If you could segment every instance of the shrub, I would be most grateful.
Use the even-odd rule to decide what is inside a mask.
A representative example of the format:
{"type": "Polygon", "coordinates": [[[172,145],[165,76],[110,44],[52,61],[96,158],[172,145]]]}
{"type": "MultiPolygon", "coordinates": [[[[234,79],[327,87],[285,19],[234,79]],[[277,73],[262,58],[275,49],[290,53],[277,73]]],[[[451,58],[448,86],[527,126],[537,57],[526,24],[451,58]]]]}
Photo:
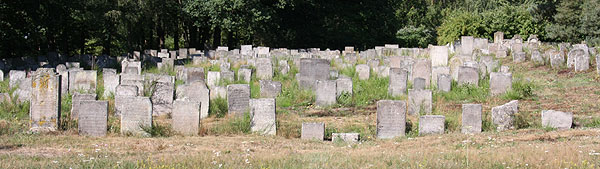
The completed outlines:
{"type": "Polygon", "coordinates": [[[506,92],[502,97],[503,99],[510,100],[515,100],[532,99],[535,97],[534,90],[537,87],[531,82],[526,82],[522,80],[516,80],[518,81],[514,81],[512,85],[512,89],[506,92]]]}
{"type": "Polygon", "coordinates": [[[225,117],[228,111],[228,103],[226,99],[224,98],[218,98],[210,101],[209,111],[209,115],[212,116],[220,118],[225,117]]]}

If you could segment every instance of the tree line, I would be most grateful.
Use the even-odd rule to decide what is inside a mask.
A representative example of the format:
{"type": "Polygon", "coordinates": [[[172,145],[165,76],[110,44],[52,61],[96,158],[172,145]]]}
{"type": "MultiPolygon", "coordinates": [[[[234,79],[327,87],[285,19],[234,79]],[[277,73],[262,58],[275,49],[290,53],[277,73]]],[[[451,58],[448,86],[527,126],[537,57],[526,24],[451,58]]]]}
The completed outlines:
{"type": "Polygon", "coordinates": [[[176,49],[181,48],[212,49],[218,46],[238,47],[244,44],[262,45],[271,47],[308,48],[316,47],[320,48],[341,49],[345,46],[353,46],[362,50],[387,43],[396,43],[404,47],[426,47],[429,43],[442,45],[458,40],[460,36],[467,35],[492,39],[494,31],[504,31],[507,38],[519,34],[526,38],[530,34],[537,34],[541,40],[577,43],[585,41],[591,45],[600,44],[600,7],[599,0],[330,0],[326,1],[320,0],[76,0],[2,0],[0,4],[0,57],[14,57],[44,55],[48,52],[57,52],[69,55],[85,54],[102,55],[119,55],[136,50],[151,49],[176,49]]]}

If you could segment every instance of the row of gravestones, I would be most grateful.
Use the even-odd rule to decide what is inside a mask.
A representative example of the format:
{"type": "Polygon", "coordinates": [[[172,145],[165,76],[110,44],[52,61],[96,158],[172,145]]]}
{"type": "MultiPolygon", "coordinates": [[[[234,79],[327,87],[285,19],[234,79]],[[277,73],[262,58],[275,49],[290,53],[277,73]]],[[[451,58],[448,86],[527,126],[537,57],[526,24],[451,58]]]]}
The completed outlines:
{"type": "MultiPolygon", "coordinates": [[[[377,102],[376,138],[381,139],[388,139],[398,137],[405,136],[406,132],[406,102],[397,100],[381,100],[377,102]]],[[[502,131],[510,129],[514,129],[514,117],[518,112],[518,100],[513,100],[508,103],[492,108],[492,123],[497,126],[497,131],[502,131]]],[[[482,133],[482,104],[462,104],[462,122],[461,133],[468,134],[482,133]]],[[[542,113],[542,126],[554,128],[561,130],[570,129],[572,124],[573,116],[571,112],[563,112],[551,110],[544,110],[542,113]]],[[[445,132],[445,116],[441,115],[423,115],[419,116],[418,129],[419,135],[442,134],[445,132]]],[[[307,122],[302,124],[301,138],[309,140],[324,140],[325,123],[321,122],[307,122]]],[[[359,133],[335,133],[331,135],[333,141],[340,140],[350,142],[355,142],[359,140],[359,133]]]]}

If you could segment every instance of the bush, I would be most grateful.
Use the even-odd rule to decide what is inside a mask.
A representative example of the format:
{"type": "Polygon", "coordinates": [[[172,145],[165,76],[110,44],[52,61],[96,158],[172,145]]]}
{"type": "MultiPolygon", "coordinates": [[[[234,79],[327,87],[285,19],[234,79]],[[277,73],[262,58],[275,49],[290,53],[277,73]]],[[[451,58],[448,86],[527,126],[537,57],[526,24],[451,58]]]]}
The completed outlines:
{"type": "Polygon", "coordinates": [[[537,87],[531,82],[526,82],[522,80],[516,80],[518,81],[514,81],[512,85],[512,89],[506,92],[502,97],[503,99],[510,100],[515,100],[532,99],[535,97],[534,90],[537,87]]]}
{"type": "Polygon", "coordinates": [[[209,115],[212,116],[220,118],[225,117],[228,111],[228,103],[226,99],[224,98],[218,98],[210,101],[209,111],[209,115]]]}

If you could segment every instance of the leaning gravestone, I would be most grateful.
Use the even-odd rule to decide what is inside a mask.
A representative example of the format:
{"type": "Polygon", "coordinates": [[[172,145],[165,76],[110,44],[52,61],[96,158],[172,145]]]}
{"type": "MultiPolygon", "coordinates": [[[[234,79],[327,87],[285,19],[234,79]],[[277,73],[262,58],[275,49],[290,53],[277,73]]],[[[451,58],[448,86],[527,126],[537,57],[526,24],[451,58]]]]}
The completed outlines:
{"type": "Polygon", "coordinates": [[[191,101],[187,100],[175,100],[173,103],[172,122],[172,126],[175,131],[180,133],[184,135],[197,135],[199,130],[200,116],[200,110],[202,106],[200,102],[191,101]]]}
{"type": "Polygon", "coordinates": [[[353,143],[354,142],[358,142],[359,138],[359,133],[332,133],[332,142],[349,142],[353,143]]]}
{"type": "Polygon", "coordinates": [[[199,102],[201,103],[200,118],[203,119],[207,117],[208,117],[208,112],[210,101],[210,92],[206,85],[201,81],[195,81],[197,82],[193,82],[182,85],[177,86],[176,95],[177,100],[187,100],[195,102],[199,102]]]}
{"type": "Polygon", "coordinates": [[[250,99],[250,104],[251,126],[251,132],[257,132],[263,135],[276,135],[276,113],[275,98],[262,98],[260,99],[250,99]]]}
{"type": "Polygon", "coordinates": [[[512,74],[510,73],[496,72],[492,72],[490,75],[490,91],[492,95],[495,95],[502,94],[508,91],[512,88],[512,74]]]}
{"type": "Polygon", "coordinates": [[[399,68],[391,68],[390,71],[390,79],[388,89],[388,93],[393,96],[398,96],[406,94],[407,87],[408,73],[406,70],[399,68]]]}
{"type": "Polygon", "coordinates": [[[31,84],[20,84],[31,86],[30,122],[30,131],[56,131],[59,125],[61,101],[60,94],[59,78],[54,71],[54,69],[44,68],[40,68],[31,76],[31,84]]]}
{"type": "Polygon", "coordinates": [[[515,114],[518,113],[518,103],[517,99],[503,105],[495,107],[492,108],[492,118],[493,124],[497,126],[497,131],[502,131],[514,128],[513,123],[513,119],[515,114]]]}
{"type": "Polygon", "coordinates": [[[72,96],[71,102],[72,102],[71,110],[71,114],[70,118],[73,120],[78,119],[80,112],[84,112],[87,111],[87,107],[82,106],[81,103],[83,101],[91,101],[96,100],[96,94],[86,94],[74,93],[72,96]]]}
{"type": "Polygon", "coordinates": [[[458,85],[472,84],[473,85],[478,86],[479,76],[478,70],[476,68],[465,66],[460,66],[458,72],[458,85]]]}
{"type": "Polygon", "coordinates": [[[344,93],[346,93],[350,95],[348,96],[352,96],[353,92],[353,88],[352,79],[344,76],[345,77],[341,77],[336,80],[336,97],[338,97],[344,93]]]}
{"type": "Polygon", "coordinates": [[[270,58],[257,58],[256,61],[256,78],[259,79],[264,80],[268,80],[272,79],[273,75],[273,68],[272,63],[270,58]]]}
{"type": "Polygon", "coordinates": [[[316,105],[321,106],[327,106],[335,104],[337,99],[336,98],[336,91],[337,93],[336,85],[336,81],[332,80],[317,80],[316,83],[316,93],[315,91],[316,96],[315,101],[316,99],[316,105]]]}
{"type": "Polygon", "coordinates": [[[148,136],[149,133],[146,133],[143,128],[147,128],[152,127],[152,104],[149,97],[126,97],[121,100],[123,104],[128,106],[122,107],[121,116],[121,133],[124,134],[145,135],[148,136]]]}
{"type": "Polygon", "coordinates": [[[104,68],[103,71],[103,77],[102,75],[104,88],[104,94],[103,92],[104,97],[108,97],[116,92],[116,88],[119,84],[120,80],[120,76],[117,74],[116,69],[114,69],[104,68]]]}
{"type": "Polygon", "coordinates": [[[445,125],[445,116],[441,115],[425,115],[419,117],[419,135],[439,134],[443,134],[444,133],[445,125]]]}
{"type": "Polygon", "coordinates": [[[430,49],[430,54],[432,67],[441,66],[446,66],[448,63],[448,57],[449,53],[448,46],[431,46],[430,49]]]}
{"type": "Polygon", "coordinates": [[[84,70],[80,71],[76,71],[71,73],[73,73],[73,77],[72,80],[70,77],[69,85],[69,89],[71,92],[88,93],[95,93],[96,89],[97,79],[97,72],[94,70],[84,70]]]}
{"type": "Polygon", "coordinates": [[[432,73],[431,60],[427,59],[421,59],[417,60],[413,67],[412,76],[413,79],[420,78],[424,79],[425,81],[425,86],[430,86],[431,78],[432,73]]]}
{"type": "Polygon", "coordinates": [[[302,58],[300,61],[299,72],[298,76],[299,85],[304,89],[309,89],[313,90],[315,89],[315,85],[317,80],[328,80],[329,78],[329,74],[323,72],[329,72],[330,64],[329,60],[322,59],[302,58]]]}
{"type": "Polygon", "coordinates": [[[243,113],[249,113],[249,108],[250,96],[251,90],[249,85],[247,84],[232,84],[227,86],[227,90],[228,110],[228,114],[236,115],[237,116],[241,116],[245,114],[243,113]]]}
{"type": "Polygon", "coordinates": [[[358,75],[359,80],[368,80],[370,76],[370,69],[368,65],[364,64],[360,64],[356,66],[355,70],[358,75]]]}
{"type": "Polygon", "coordinates": [[[172,110],[174,94],[174,87],[175,89],[174,81],[175,81],[173,76],[165,75],[146,74],[145,79],[147,85],[150,86],[150,90],[152,91],[150,95],[152,103],[153,109],[153,115],[160,116],[170,114],[172,110]]]}
{"type": "Polygon", "coordinates": [[[482,132],[482,105],[480,104],[462,104],[462,127],[461,132],[465,134],[478,133],[482,132]]]}
{"type": "Polygon", "coordinates": [[[325,124],[322,122],[304,122],[306,123],[302,123],[301,135],[301,139],[306,140],[317,140],[322,141],[324,138],[325,128],[325,124]]]}
{"type": "Polygon", "coordinates": [[[79,135],[99,137],[101,136],[105,136],[107,132],[108,114],[108,101],[101,101],[89,100],[87,101],[81,101],[80,104],[81,107],[85,107],[85,111],[81,111],[78,118],[78,129],[79,135]]]}
{"type": "Polygon", "coordinates": [[[564,112],[552,110],[543,110],[542,113],[542,126],[547,127],[555,128],[561,130],[566,130],[571,128],[573,121],[573,113],[571,112],[564,112]]]}
{"type": "Polygon", "coordinates": [[[282,88],[282,86],[281,82],[276,81],[264,80],[259,80],[260,86],[260,96],[263,97],[270,98],[274,98],[278,96],[281,92],[282,88]]]}
{"type": "Polygon", "coordinates": [[[432,92],[429,90],[421,90],[409,89],[408,92],[408,97],[409,103],[408,108],[408,114],[411,115],[418,115],[422,113],[424,114],[428,114],[432,112],[432,92]]]}
{"type": "Polygon", "coordinates": [[[388,100],[381,100],[377,102],[377,138],[383,139],[388,138],[392,138],[405,135],[406,125],[406,104],[404,101],[388,100]]]}
{"type": "Polygon", "coordinates": [[[451,89],[452,78],[451,77],[449,74],[442,74],[438,75],[438,82],[437,80],[438,85],[437,86],[439,91],[449,92],[451,89]]]}

